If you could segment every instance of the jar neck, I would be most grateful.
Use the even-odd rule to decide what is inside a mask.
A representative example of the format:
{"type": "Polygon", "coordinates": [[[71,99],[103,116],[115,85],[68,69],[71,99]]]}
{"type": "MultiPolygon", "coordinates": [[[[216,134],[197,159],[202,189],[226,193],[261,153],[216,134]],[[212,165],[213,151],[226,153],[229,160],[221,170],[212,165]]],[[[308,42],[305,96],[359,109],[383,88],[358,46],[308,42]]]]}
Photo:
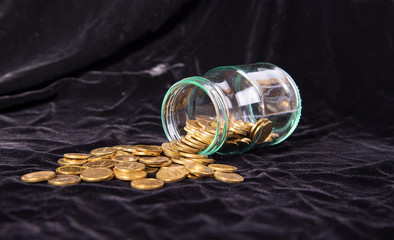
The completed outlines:
{"type": "MultiPolygon", "coordinates": [[[[229,108],[224,93],[214,83],[203,77],[196,76],[192,77],[186,78],[174,84],[167,92],[164,98],[161,111],[161,115],[162,123],[166,136],[169,141],[182,139],[179,126],[184,124],[175,112],[179,98],[184,97],[181,93],[184,90],[192,86],[196,89],[202,89],[209,98],[214,108],[216,116],[213,116],[217,122],[216,133],[214,138],[211,143],[207,148],[200,152],[200,154],[210,155],[217,152],[226,140],[228,135],[230,122],[229,117],[229,108]]],[[[194,119],[195,96],[192,94],[185,100],[187,101],[186,105],[184,122],[189,119],[194,119]]]]}

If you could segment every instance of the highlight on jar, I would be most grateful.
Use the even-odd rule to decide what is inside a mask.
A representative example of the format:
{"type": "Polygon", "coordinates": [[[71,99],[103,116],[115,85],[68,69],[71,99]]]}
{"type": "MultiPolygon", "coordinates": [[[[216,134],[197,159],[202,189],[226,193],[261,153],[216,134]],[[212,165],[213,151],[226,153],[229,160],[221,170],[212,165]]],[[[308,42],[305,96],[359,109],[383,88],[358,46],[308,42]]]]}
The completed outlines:
{"type": "Polygon", "coordinates": [[[262,147],[278,144],[290,136],[297,126],[301,115],[301,100],[299,90],[293,79],[284,70],[270,63],[256,63],[244,65],[217,67],[200,76],[189,77],[176,82],[167,92],[162,103],[161,117],[164,131],[168,140],[175,144],[185,145],[194,149],[201,154],[210,155],[215,153],[222,154],[236,154],[262,147]]]}

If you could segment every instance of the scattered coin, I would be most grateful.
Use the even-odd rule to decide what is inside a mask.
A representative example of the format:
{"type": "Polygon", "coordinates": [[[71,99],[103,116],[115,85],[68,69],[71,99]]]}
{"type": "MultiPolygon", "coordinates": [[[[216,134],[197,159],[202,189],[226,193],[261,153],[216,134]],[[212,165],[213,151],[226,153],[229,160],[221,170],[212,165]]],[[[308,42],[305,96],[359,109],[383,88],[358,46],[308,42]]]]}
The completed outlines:
{"type": "Polygon", "coordinates": [[[239,183],[244,181],[244,178],[240,175],[235,173],[231,173],[215,171],[214,173],[214,177],[218,180],[229,183],[239,183]]]}
{"type": "Polygon", "coordinates": [[[140,152],[135,151],[134,153],[133,151],[133,155],[140,156],[160,156],[160,152],[154,152],[142,151],[138,151],[140,152]]]}
{"type": "Polygon", "coordinates": [[[112,168],[116,163],[116,162],[110,159],[101,159],[103,160],[90,161],[82,165],[83,167],[87,169],[90,168],[112,168]]]}
{"type": "Polygon", "coordinates": [[[116,178],[122,180],[129,181],[146,178],[147,174],[147,172],[143,171],[138,171],[126,173],[118,171],[119,170],[114,169],[114,174],[116,178]]]}
{"type": "Polygon", "coordinates": [[[85,159],[74,159],[62,158],[58,160],[58,164],[63,166],[64,165],[81,165],[87,162],[89,160],[85,159]]]}
{"type": "Polygon", "coordinates": [[[77,184],[81,181],[81,178],[79,176],[75,175],[55,175],[57,176],[53,178],[48,180],[48,183],[55,186],[65,186],[77,184]]]}
{"type": "Polygon", "coordinates": [[[70,165],[65,165],[67,166],[62,166],[57,168],[56,171],[58,174],[73,175],[79,175],[82,171],[84,168],[80,166],[70,165]]]}
{"type": "Polygon", "coordinates": [[[164,186],[164,182],[158,179],[152,178],[146,178],[142,179],[136,180],[131,181],[131,186],[136,189],[143,190],[153,190],[162,188],[164,186]]]}
{"type": "Polygon", "coordinates": [[[187,172],[185,168],[175,167],[167,167],[159,170],[156,174],[156,178],[161,180],[166,183],[172,183],[180,181],[186,178],[187,174],[187,172]]]}
{"type": "Polygon", "coordinates": [[[34,172],[26,174],[21,177],[22,181],[30,183],[46,181],[55,177],[56,176],[55,172],[51,171],[36,171],[38,172],[34,172]]]}
{"type": "Polygon", "coordinates": [[[133,172],[140,171],[144,170],[145,166],[144,164],[137,162],[119,162],[121,163],[117,163],[114,168],[115,169],[120,172],[124,173],[128,173],[133,172]]]}
{"type": "Polygon", "coordinates": [[[209,164],[208,167],[209,167],[215,171],[224,172],[230,172],[228,173],[236,172],[237,170],[237,168],[233,166],[224,164],[209,164]]]}
{"type": "Polygon", "coordinates": [[[76,153],[68,153],[64,154],[65,159],[66,158],[73,159],[86,159],[92,156],[90,155],[92,154],[76,153]]]}
{"type": "Polygon", "coordinates": [[[137,152],[157,152],[161,153],[162,151],[162,150],[161,146],[151,145],[136,145],[135,148],[137,152]]]}
{"type": "Polygon", "coordinates": [[[107,168],[89,168],[91,169],[86,169],[81,172],[80,176],[83,181],[90,182],[96,182],[105,181],[113,178],[114,176],[114,175],[111,169],[107,168]]]}
{"type": "Polygon", "coordinates": [[[112,160],[116,162],[135,162],[139,160],[140,159],[136,156],[132,155],[114,155],[116,156],[112,157],[112,160]]]}
{"type": "Polygon", "coordinates": [[[187,162],[184,164],[186,169],[188,172],[201,177],[209,177],[213,175],[214,171],[210,168],[201,164],[192,162],[187,162]]]}
{"type": "Polygon", "coordinates": [[[98,148],[91,151],[90,153],[95,156],[100,156],[107,155],[115,153],[117,149],[112,147],[101,147],[103,148],[98,148]]]}

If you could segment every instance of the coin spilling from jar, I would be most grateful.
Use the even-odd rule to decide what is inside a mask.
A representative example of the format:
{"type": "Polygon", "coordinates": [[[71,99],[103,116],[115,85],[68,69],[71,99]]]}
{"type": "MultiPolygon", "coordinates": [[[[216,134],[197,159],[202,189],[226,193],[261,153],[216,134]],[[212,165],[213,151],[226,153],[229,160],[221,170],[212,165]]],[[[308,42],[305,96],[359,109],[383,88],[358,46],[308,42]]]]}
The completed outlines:
{"type": "MultiPolygon", "coordinates": [[[[225,164],[217,164],[208,155],[198,154],[207,147],[215,137],[216,127],[216,121],[205,118],[195,120],[187,120],[185,128],[187,134],[180,139],[158,145],[119,145],[94,149],[87,153],[65,153],[63,158],[58,160],[59,167],[54,171],[41,171],[29,173],[22,176],[22,181],[30,183],[46,181],[53,186],[65,186],[77,184],[82,181],[89,182],[102,182],[109,181],[115,178],[121,180],[131,182],[131,187],[141,190],[153,190],[162,188],[166,184],[174,183],[187,179],[197,180],[208,178],[215,178],[220,181],[231,183],[239,183],[244,181],[243,177],[237,173],[237,167],[225,164]]],[[[236,121],[230,128],[229,137],[226,143],[241,146],[248,145],[258,137],[260,142],[271,141],[279,135],[271,132],[273,123],[266,119],[260,119],[255,124],[236,121]]]]}

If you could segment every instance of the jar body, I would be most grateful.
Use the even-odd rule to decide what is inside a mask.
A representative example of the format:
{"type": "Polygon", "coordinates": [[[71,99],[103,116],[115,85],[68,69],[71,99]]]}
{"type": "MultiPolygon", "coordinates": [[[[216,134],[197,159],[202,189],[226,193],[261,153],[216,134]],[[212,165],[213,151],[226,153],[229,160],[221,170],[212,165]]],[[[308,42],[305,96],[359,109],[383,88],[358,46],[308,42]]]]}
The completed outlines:
{"type": "Polygon", "coordinates": [[[207,72],[201,77],[189,77],[174,84],[168,91],[163,101],[162,110],[162,118],[163,128],[169,141],[178,140],[189,133],[192,140],[198,136],[193,136],[195,129],[191,129],[191,124],[194,119],[200,124],[201,128],[196,135],[210,136],[206,148],[199,153],[209,155],[214,153],[227,154],[242,153],[255,148],[277,144],[286,139],[294,130],[298,124],[301,113],[301,100],[298,88],[290,76],[283,70],[273,64],[265,63],[255,63],[246,65],[218,67],[207,72]],[[207,135],[202,131],[206,129],[207,135]],[[189,121],[189,127],[186,126],[189,121]]]}

